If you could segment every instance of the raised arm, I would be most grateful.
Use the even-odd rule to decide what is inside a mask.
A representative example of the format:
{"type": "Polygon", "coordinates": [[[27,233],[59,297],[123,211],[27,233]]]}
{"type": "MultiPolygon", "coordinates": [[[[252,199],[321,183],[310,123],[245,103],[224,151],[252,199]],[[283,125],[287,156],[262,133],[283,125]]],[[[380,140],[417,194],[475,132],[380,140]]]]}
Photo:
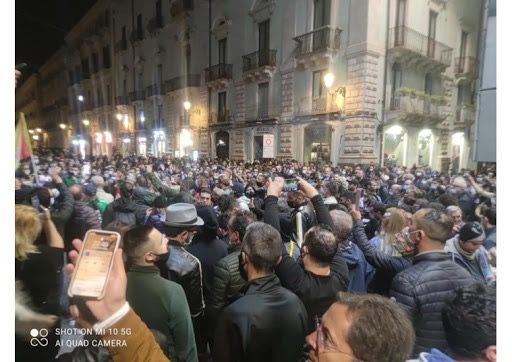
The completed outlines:
{"type": "Polygon", "coordinates": [[[319,194],[316,188],[311,185],[303,179],[299,177],[297,177],[301,189],[305,194],[311,201],[313,205],[315,210],[318,223],[321,224],[327,225],[333,229],[334,226],[332,219],[327,208],[324,203],[322,198],[319,194]]]}

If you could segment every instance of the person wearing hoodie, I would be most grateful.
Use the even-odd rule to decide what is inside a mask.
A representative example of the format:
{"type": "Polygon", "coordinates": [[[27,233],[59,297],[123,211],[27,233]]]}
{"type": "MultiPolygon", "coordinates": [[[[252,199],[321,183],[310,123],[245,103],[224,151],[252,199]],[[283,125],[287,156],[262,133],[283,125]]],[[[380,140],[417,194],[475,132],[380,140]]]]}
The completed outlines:
{"type": "Polygon", "coordinates": [[[366,293],[368,288],[368,283],[372,280],[375,270],[366,260],[360,248],[348,239],[352,229],[353,224],[352,217],[346,212],[339,210],[331,210],[330,213],[334,226],[333,232],[339,245],[338,253],[340,253],[347,264],[349,272],[349,277],[348,292],[359,292],[366,293]]]}
{"type": "Polygon", "coordinates": [[[434,348],[429,352],[422,352],[417,359],[407,361],[411,362],[497,362],[496,333],[496,289],[480,283],[458,289],[447,302],[442,315],[443,327],[447,337],[449,354],[434,348]]]}
{"type": "Polygon", "coordinates": [[[455,262],[465,268],[474,278],[476,282],[489,283],[495,279],[488,262],[487,252],[483,244],[485,240],[485,233],[482,226],[477,222],[469,222],[461,227],[459,234],[446,241],[445,250],[453,254],[455,262]]]}
{"type": "Polygon", "coordinates": [[[143,225],[147,207],[140,207],[133,199],[133,184],[128,182],[122,182],[120,186],[120,193],[121,197],[115,200],[113,203],[109,204],[103,216],[102,226],[104,227],[114,221],[120,221],[130,226],[139,225],[143,225]]]}

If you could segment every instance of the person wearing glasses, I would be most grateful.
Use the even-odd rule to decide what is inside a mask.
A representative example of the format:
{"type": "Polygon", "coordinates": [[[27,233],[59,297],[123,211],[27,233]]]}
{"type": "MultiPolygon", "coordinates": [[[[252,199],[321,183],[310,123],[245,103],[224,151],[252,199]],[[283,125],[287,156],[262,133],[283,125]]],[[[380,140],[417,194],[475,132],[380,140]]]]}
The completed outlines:
{"type": "Polygon", "coordinates": [[[165,264],[169,256],[167,237],[151,226],[137,226],[124,233],[124,251],[127,256],[128,267],[127,278],[128,282],[126,296],[130,305],[148,327],[158,331],[165,335],[167,342],[167,347],[163,352],[173,361],[183,361],[192,362],[198,359],[192,321],[184,290],[179,284],[161,277],[158,264],[165,264]]]}
{"type": "Polygon", "coordinates": [[[308,362],[396,362],[404,362],[410,355],[413,348],[415,337],[413,326],[406,313],[393,300],[374,294],[356,294],[339,292],[336,300],[321,318],[316,317],[316,329],[305,338],[309,347],[308,362]]]}

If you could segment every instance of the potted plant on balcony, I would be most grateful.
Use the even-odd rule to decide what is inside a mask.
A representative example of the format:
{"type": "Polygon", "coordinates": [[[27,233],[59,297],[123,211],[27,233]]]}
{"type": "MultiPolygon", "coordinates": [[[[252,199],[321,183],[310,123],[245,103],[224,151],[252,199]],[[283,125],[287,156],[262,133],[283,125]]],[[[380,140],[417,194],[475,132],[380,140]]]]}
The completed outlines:
{"type": "Polygon", "coordinates": [[[439,95],[433,95],[430,97],[432,102],[442,105],[446,105],[447,103],[447,98],[445,96],[439,95]]]}
{"type": "Polygon", "coordinates": [[[419,99],[424,100],[426,96],[427,95],[423,92],[421,91],[417,91],[416,89],[415,94],[419,99]]]}
{"type": "Polygon", "coordinates": [[[401,87],[401,89],[400,87],[398,91],[400,95],[401,96],[407,96],[411,95],[412,89],[410,88],[405,87],[401,87]]]}

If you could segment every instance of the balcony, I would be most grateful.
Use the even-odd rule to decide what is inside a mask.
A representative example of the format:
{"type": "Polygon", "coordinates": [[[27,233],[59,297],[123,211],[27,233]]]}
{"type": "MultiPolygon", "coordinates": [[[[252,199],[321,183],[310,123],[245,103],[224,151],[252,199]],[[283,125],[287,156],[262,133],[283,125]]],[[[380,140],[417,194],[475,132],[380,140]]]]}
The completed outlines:
{"type": "Polygon", "coordinates": [[[245,121],[247,125],[256,125],[268,123],[275,123],[281,115],[281,106],[278,102],[274,104],[262,104],[254,106],[250,106],[245,108],[245,121]]]}
{"type": "Polygon", "coordinates": [[[146,88],[146,91],[147,97],[158,96],[164,95],[165,93],[165,84],[163,83],[154,83],[146,88]]]}
{"type": "Polygon", "coordinates": [[[475,118],[475,104],[463,104],[457,107],[455,116],[454,125],[456,127],[461,127],[465,128],[469,127],[474,124],[475,118]]]}
{"type": "Polygon", "coordinates": [[[209,122],[210,125],[224,124],[225,125],[229,124],[231,121],[230,113],[228,109],[223,112],[212,112],[210,113],[209,122]]]}
{"type": "Polygon", "coordinates": [[[249,54],[242,57],[243,63],[243,73],[244,79],[249,81],[256,80],[261,80],[270,78],[272,74],[276,67],[276,58],[277,50],[269,49],[264,49],[249,54]]]}
{"type": "Polygon", "coordinates": [[[188,12],[192,11],[194,8],[194,4],[193,0],[174,0],[171,4],[170,9],[170,13],[172,18],[177,18],[186,16],[188,12]]]}
{"type": "Polygon", "coordinates": [[[147,30],[150,35],[155,35],[159,30],[163,28],[164,25],[162,16],[158,16],[158,17],[155,16],[154,18],[150,19],[147,26],[147,30]]]}
{"type": "Polygon", "coordinates": [[[324,62],[327,62],[340,48],[342,30],[337,28],[333,28],[329,26],[324,26],[322,27],[307,33],[298,36],[293,39],[296,43],[295,55],[299,64],[305,67],[324,62]]]}
{"type": "Polygon", "coordinates": [[[427,72],[435,72],[439,73],[443,72],[450,66],[452,58],[452,48],[414,30],[404,26],[398,26],[390,29],[388,44],[390,59],[391,63],[398,61],[412,67],[422,68],[427,72]]]}
{"type": "Polygon", "coordinates": [[[116,105],[121,106],[125,106],[130,104],[129,96],[123,95],[121,96],[116,97],[116,105]]]}
{"type": "Polygon", "coordinates": [[[294,108],[296,109],[295,114],[299,116],[302,115],[310,115],[325,114],[329,113],[338,112],[341,110],[335,102],[335,98],[330,96],[318,97],[312,97],[310,96],[301,98],[294,108]]]}
{"type": "Polygon", "coordinates": [[[143,101],[145,100],[145,91],[143,90],[137,90],[139,91],[132,92],[131,91],[129,95],[131,103],[132,102],[141,101],[143,101]]]}
{"type": "Polygon", "coordinates": [[[215,89],[219,89],[227,87],[229,80],[232,79],[232,64],[227,64],[221,63],[208,68],[204,69],[205,75],[205,83],[210,87],[215,89]]]}
{"type": "Polygon", "coordinates": [[[122,39],[115,43],[115,48],[114,48],[116,53],[118,52],[127,50],[127,41],[122,39]]]}
{"type": "Polygon", "coordinates": [[[477,59],[473,57],[460,57],[455,59],[455,71],[454,71],[456,78],[466,78],[472,80],[477,79],[479,74],[479,63],[477,59]]]}
{"type": "Polygon", "coordinates": [[[410,125],[425,126],[433,126],[444,121],[447,115],[445,113],[446,109],[444,97],[435,95],[429,96],[418,91],[417,93],[401,93],[399,92],[391,97],[390,106],[388,113],[388,119],[394,121],[400,121],[410,125]]]}
{"type": "Polygon", "coordinates": [[[176,77],[172,79],[165,82],[165,88],[166,94],[183,88],[190,87],[199,87],[201,84],[201,74],[188,74],[188,75],[176,77]]]}

